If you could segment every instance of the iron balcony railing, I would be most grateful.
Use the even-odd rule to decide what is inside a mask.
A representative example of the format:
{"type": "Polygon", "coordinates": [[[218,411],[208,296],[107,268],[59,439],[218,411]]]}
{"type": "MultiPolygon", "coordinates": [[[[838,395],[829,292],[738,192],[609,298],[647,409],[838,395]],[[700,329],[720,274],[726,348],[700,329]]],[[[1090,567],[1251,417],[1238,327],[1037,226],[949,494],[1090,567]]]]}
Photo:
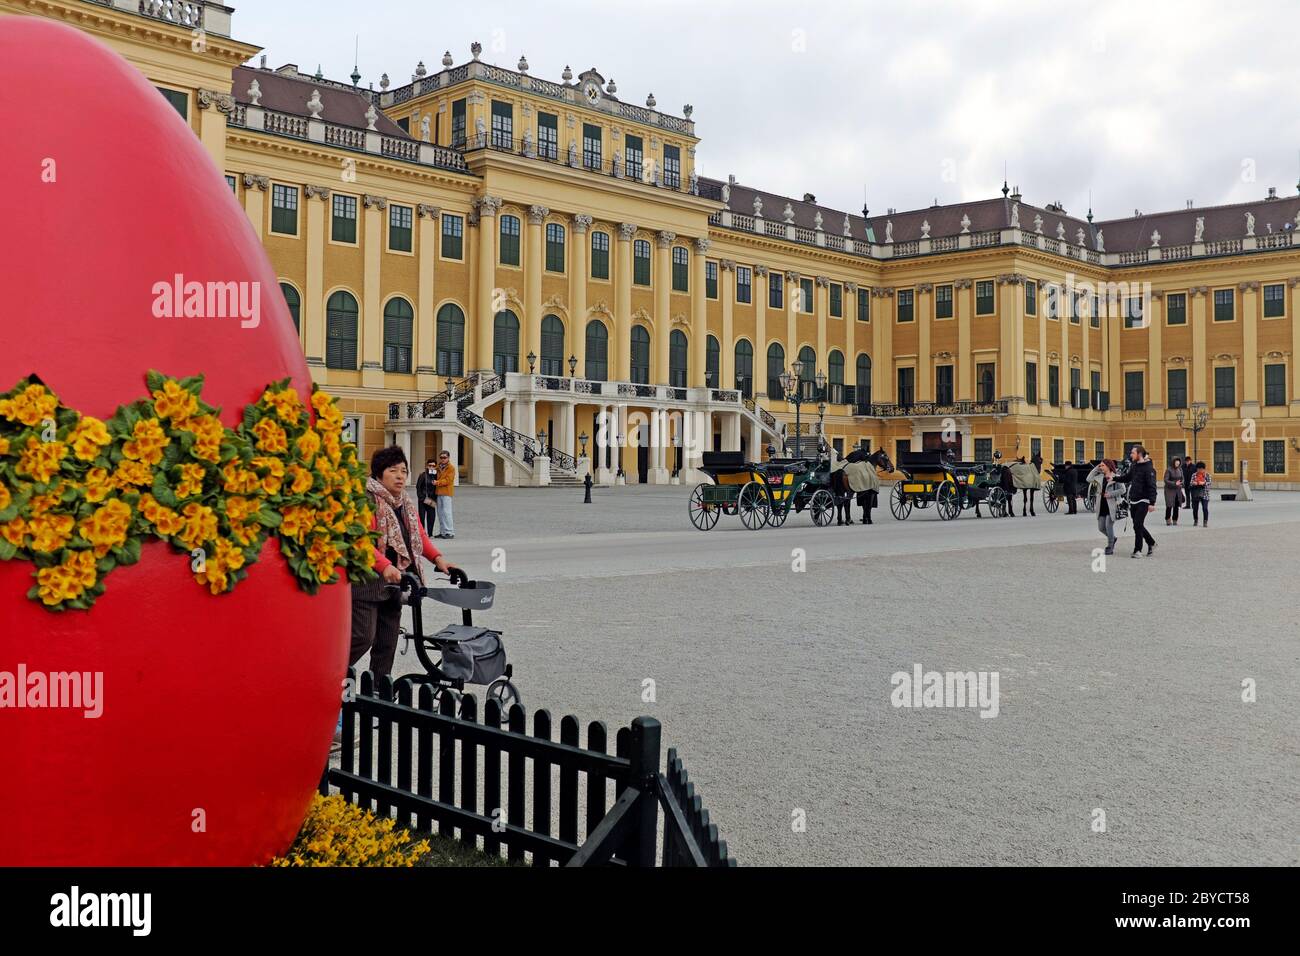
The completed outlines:
{"type": "Polygon", "coordinates": [[[854,408],[854,416],[882,418],[968,415],[1005,415],[1009,413],[1009,404],[1007,399],[987,402],[963,401],[952,403],[924,402],[900,403],[855,403],[854,408]]]}
{"type": "Polygon", "coordinates": [[[672,191],[698,193],[698,180],[684,179],[679,170],[667,169],[658,163],[632,160],[608,158],[603,153],[595,154],[576,147],[566,151],[556,149],[554,144],[515,138],[502,130],[469,134],[461,148],[468,152],[488,150],[522,156],[534,160],[586,171],[603,176],[628,180],[672,191]]]}

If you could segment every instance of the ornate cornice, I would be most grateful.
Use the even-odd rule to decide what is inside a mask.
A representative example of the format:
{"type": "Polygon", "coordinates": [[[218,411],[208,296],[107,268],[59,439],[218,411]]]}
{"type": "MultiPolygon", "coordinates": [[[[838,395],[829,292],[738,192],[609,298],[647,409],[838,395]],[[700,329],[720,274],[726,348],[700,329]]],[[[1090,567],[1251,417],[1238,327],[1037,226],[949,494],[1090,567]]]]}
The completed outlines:
{"type": "Polygon", "coordinates": [[[441,211],[440,207],[429,204],[420,203],[416,207],[416,213],[419,218],[430,218],[435,219],[440,215],[441,211]]]}
{"type": "Polygon", "coordinates": [[[764,265],[754,265],[754,275],[761,277],[767,277],[769,272],[768,267],[764,265]]]}
{"type": "Polygon", "coordinates": [[[871,294],[875,297],[893,297],[895,293],[895,289],[892,287],[876,287],[871,290],[871,294]]]}
{"type": "Polygon", "coordinates": [[[784,277],[787,282],[792,284],[798,282],[800,276],[798,272],[790,270],[784,272],[784,277]]]}
{"type": "Polygon", "coordinates": [[[1008,284],[1015,285],[1021,284],[1027,277],[1018,273],[1002,274],[997,276],[997,281],[999,285],[1004,285],[1008,284]]]}
{"type": "Polygon", "coordinates": [[[1205,296],[1208,291],[1208,286],[1194,286],[1189,289],[1189,292],[1195,297],[1199,298],[1205,296]]]}
{"type": "Polygon", "coordinates": [[[542,224],[550,212],[549,208],[540,204],[534,204],[529,206],[527,213],[530,224],[537,225],[542,224]]]}
{"type": "Polygon", "coordinates": [[[200,109],[205,110],[215,106],[218,112],[228,115],[234,114],[235,102],[233,96],[229,93],[200,88],[197,92],[197,100],[200,109]]]}
{"type": "Polygon", "coordinates": [[[724,272],[731,272],[736,268],[736,264],[734,260],[726,259],[719,259],[719,268],[724,272]]]}
{"type": "Polygon", "coordinates": [[[656,235],[656,243],[659,249],[669,248],[676,239],[676,233],[666,230],[661,230],[656,235]]]}
{"type": "Polygon", "coordinates": [[[308,198],[321,198],[324,202],[328,200],[332,190],[326,187],[313,184],[304,184],[304,194],[308,198]]]}
{"type": "Polygon", "coordinates": [[[702,255],[707,254],[711,244],[711,241],[707,238],[695,238],[695,250],[697,254],[702,255]]]}
{"type": "Polygon", "coordinates": [[[1238,290],[1243,292],[1248,291],[1257,291],[1260,285],[1259,281],[1250,280],[1252,281],[1243,281],[1238,284],[1238,290]]]}
{"type": "Polygon", "coordinates": [[[817,287],[825,288],[829,286],[830,282],[829,276],[817,275],[814,280],[817,287]]]}
{"type": "Polygon", "coordinates": [[[366,209],[375,208],[379,210],[386,210],[387,206],[387,198],[382,196],[371,194],[363,194],[363,204],[366,209]]]}
{"type": "Polygon", "coordinates": [[[973,279],[967,278],[959,278],[953,281],[954,287],[959,290],[970,289],[973,285],[973,279]]]}
{"type": "Polygon", "coordinates": [[[856,282],[850,281],[846,281],[844,284],[844,288],[847,293],[853,294],[858,291],[858,286],[856,282]]]}
{"type": "Polygon", "coordinates": [[[624,222],[619,224],[618,229],[618,236],[621,241],[630,241],[635,235],[638,229],[637,224],[624,222]]]}
{"type": "Polygon", "coordinates": [[[585,234],[589,229],[593,222],[593,216],[586,214],[578,214],[573,217],[573,228],[575,233],[580,234],[585,234]]]}
{"type": "Polygon", "coordinates": [[[495,216],[503,204],[503,199],[499,196],[485,195],[479,197],[475,197],[473,201],[480,216],[495,216]]]}
{"type": "Polygon", "coordinates": [[[246,189],[255,188],[264,191],[269,188],[269,176],[245,172],[243,175],[243,183],[246,189]]]}
{"type": "Polygon", "coordinates": [[[933,283],[926,282],[924,283],[920,283],[916,286],[918,292],[925,293],[930,293],[933,289],[933,283]]]}

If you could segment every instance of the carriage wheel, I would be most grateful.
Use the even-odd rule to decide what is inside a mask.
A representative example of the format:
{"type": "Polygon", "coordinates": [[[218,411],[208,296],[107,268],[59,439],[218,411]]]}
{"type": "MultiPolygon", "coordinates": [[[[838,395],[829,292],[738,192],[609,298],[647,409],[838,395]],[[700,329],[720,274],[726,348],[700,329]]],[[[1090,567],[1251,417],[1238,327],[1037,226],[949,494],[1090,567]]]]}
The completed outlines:
{"type": "Polygon", "coordinates": [[[901,483],[896,483],[890,495],[890,508],[893,515],[897,520],[903,520],[907,518],[912,508],[912,501],[903,490],[901,483]]]}
{"type": "Polygon", "coordinates": [[[834,515],[835,509],[835,500],[831,493],[824,489],[820,489],[812,495],[809,506],[815,526],[822,527],[829,525],[834,515]]]}
{"type": "Polygon", "coordinates": [[[764,488],[757,481],[749,481],[742,487],[737,499],[737,511],[745,528],[752,530],[757,530],[763,527],[768,521],[770,508],[764,488]]]}
{"type": "Polygon", "coordinates": [[[1044,506],[1048,513],[1054,513],[1058,510],[1059,502],[1055,495],[1055,480],[1049,479],[1042,487],[1044,502],[1044,506]]]}
{"type": "Polygon", "coordinates": [[[962,509],[959,491],[953,481],[945,479],[939,485],[935,493],[935,501],[940,520],[950,520],[957,517],[962,509]]]}
{"type": "Polygon", "coordinates": [[[774,505],[768,512],[766,518],[768,526],[776,528],[782,527],[789,515],[789,510],[788,506],[783,508],[774,505]]]}
{"type": "Polygon", "coordinates": [[[694,488],[691,494],[688,506],[691,523],[698,529],[704,531],[712,529],[719,519],[719,511],[718,506],[704,502],[705,488],[711,486],[701,483],[694,488]]]}
{"type": "Polygon", "coordinates": [[[988,504],[991,515],[995,517],[1004,517],[1006,513],[1006,491],[1000,487],[994,487],[990,492],[988,500],[988,504]]]}
{"type": "Polygon", "coordinates": [[[1099,491],[1099,486],[1095,483],[1090,483],[1084,500],[1086,511],[1093,512],[1096,510],[1099,491]]]}

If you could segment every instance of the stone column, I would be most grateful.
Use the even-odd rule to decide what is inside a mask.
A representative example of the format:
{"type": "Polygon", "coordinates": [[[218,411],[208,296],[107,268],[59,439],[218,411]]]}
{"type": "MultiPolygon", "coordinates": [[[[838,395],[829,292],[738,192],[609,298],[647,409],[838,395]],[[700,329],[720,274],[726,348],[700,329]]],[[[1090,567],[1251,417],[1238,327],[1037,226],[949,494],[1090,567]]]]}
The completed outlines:
{"type": "MultiPolygon", "coordinates": [[[[715,387],[724,388],[733,388],[736,384],[734,319],[735,271],[736,264],[733,260],[723,259],[718,262],[719,278],[719,294],[721,302],[722,340],[720,344],[719,383],[715,383],[715,387]]],[[[754,366],[758,367],[758,351],[756,347],[754,366]]]]}
{"type": "Polygon", "coordinates": [[[859,292],[859,288],[855,282],[845,282],[843,296],[844,328],[844,346],[845,354],[846,378],[851,375],[855,386],[855,402],[857,381],[856,374],[857,365],[856,358],[857,349],[855,341],[857,328],[856,296],[859,292]],[[854,297],[850,305],[850,296],[854,297]]]}
{"type": "Polygon", "coordinates": [[[609,346],[613,353],[610,368],[615,381],[625,382],[630,380],[631,290],[633,268],[632,261],[632,243],[638,227],[631,223],[621,223],[618,230],[615,281],[614,335],[609,346]]]}
{"type": "Polygon", "coordinates": [[[416,210],[418,221],[418,264],[416,326],[415,334],[417,387],[421,393],[433,392],[438,386],[435,378],[436,368],[436,326],[434,272],[440,215],[438,207],[418,203],[416,210]]]}
{"type": "Polygon", "coordinates": [[[768,297],[768,268],[757,264],[753,268],[752,293],[755,316],[754,371],[754,394],[756,399],[767,399],[767,352],[768,348],[766,324],[766,317],[768,297]]]}
{"type": "Polygon", "coordinates": [[[264,239],[266,231],[265,206],[266,193],[269,189],[269,178],[263,175],[250,173],[245,173],[243,177],[245,210],[260,241],[264,239]]]}
{"type": "MultiPolygon", "coordinates": [[[[1192,364],[1189,376],[1190,405],[1207,404],[1207,373],[1206,316],[1208,296],[1207,286],[1200,286],[1191,288],[1191,318],[1192,364]]],[[[1117,391],[1121,393],[1118,397],[1121,408],[1123,384],[1122,367],[1117,366],[1116,371],[1119,376],[1117,391]]],[[[1117,339],[1119,325],[1113,333],[1117,339]]],[[[1116,396],[1112,394],[1112,403],[1116,403],[1116,396]]]]}
{"type": "MultiPolygon", "coordinates": [[[[1000,287],[999,318],[1001,333],[1001,344],[999,352],[999,370],[998,377],[1001,381],[1000,396],[1012,399],[1023,399],[1023,388],[1021,384],[1023,377],[1024,341],[1022,311],[1023,307],[1021,283],[1023,277],[1013,273],[997,277],[997,281],[1000,287]]],[[[1063,368],[1068,365],[1068,353],[1063,359],[1063,368]]],[[[1016,409],[1013,403],[1010,410],[1014,413],[1016,409]]],[[[1066,319],[1062,319],[1063,331],[1066,319]]]]}
{"type": "MultiPolygon", "coordinates": [[[[706,238],[696,238],[692,252],[690,288],[691,316],[691,334],[690,338],[687,385],[694,387],[705,386],[707,326],[706,297],[706,256],[711,241],[706,238]]],[[[735,382],[719,383],[713,387],[732,387],[735,382]]],[[[722,377],[723,360],[720,354],[719,377],[722,377]]]]}
{"type": "Polygon", "coordinates": [[[305,188],[306,202],[306,278],[301,313],[302,330],[307,363],[314,381],[322,383],[325,377],[326,329],[323,259],[325,242],[325,208],[329,201],[330,190],[308,184],[305,188]],[[313,202],[312,198],[320,198],[320,202],[313,202]]]}
{"type": "Polygon", "coordinates": [[[529,206],[526,233],[526,246],[524,254],[525,274],[525,316],[521,329],[520,354],[521,366],[526,361],[524,357],[531,351],[540,354],[540,329],[542,318],[542,283],[544,248],[543,243],[543,225],[549,212],[547,207],[537,204],[529,206]]]}
{"type": "Polygon", "coordinates": [[[1290,295],[1291,349],[1291,358],[1287,371],[1289,384],[1291,415],[1300,415],[1300,277],[1294,277],[1286,280],[1290,295]]]}
{"type": "Polygon", "coordinates": [[[896,320],[893,301],[895,290],[891,288],[878,288],[872,293],[877,299],[877,308],[873,309],[873,334],[877,359],[873,360],[873,401],[889,404],[897,402],[897,386],[896,365],[892,345],[892,332],[896,320]]]}
{"type": "Polygon", "coordinates": [[[563,439],[562,450],[572,456],[576,456],[576,403],[571,400],[565,402],[561,416],[563,439]]]}
{"type": "Polygon", "coordinates": [[[971,324],[972,306],[972,279],[960,278],[954,281],[954,292],[958,329],[958,344],[955,375],[955,396],[958,401],[974,401],[971,324]]]}
{"type": "MultiPolygon", "coordinates": [[[[513,429],[514,416],[513,411],[514,401],[508,399],[501,401],[502,417],[502,426],[507,429],[513,429]]],[[[507,486],[515,486],[516,478],[513,465],[508,458],[503,458],[503,484],[507,486]]]]}
{"type": "Polygon", "coordinates": [[[740,413],[725,413],[722,420],[723,424],[722,451],[739,451],[742,426],[740,413]]]}
{"type": "Polygon", "coordinates": [[[1240,415],[1244,418],[1256,418],[1260,415],[1259,354],[1258,346],[1259,298],[1258,291],[1260,283],[1256,281],[1247,281],[1239,284],[1242,300],[1242,342],[1240,415]]]}
{"type": "MultiPolygon", "coordinates": [[[[817,357],[818,368],[829,375],[828,337],[827,326],[829,310],[829,278],[825,276],[816,276],[814,282],[814,308],[816,323],[816,331],[815,346],[817,357]]],[[[813,369],[814,376],[818,369],[813,369]]]]}
{"type": "Polygon", "coordinates": [[[1047,336],[1046,300],[1042,293],[1043,286],[1039,285],[1036,300],[1038,327],[1038,356],[1036,366],[1038,406],[1030,411],[1039,414],[1056,413],[1050,408],[1047,383],[1048,379],[1048,360],[1049,346],[1047,336]]]}
{"type": "Polygon", "coordinates": [[[382,388],[384,380],[383,365],[383,333],[381,268],[382,256],[382,242],[387,201],[385,197],[367,194],[361,197],[364,209],[363,224],[364,265],[361,314],[362,326],[362,343],[361,382],[363,388],[382,388]]]}
{"type": "Polygon", "coordinates": [[[915,304],[918,324],[918,351],[917,362],[916,395],[918,401],[928,401],[936,399],[933,380],[933,359],[931,345],[932,322],[934,307],[933,284],[927,282],[917,284],[915,304]]]}
{"type": "Polygon", "coordinates": [[[800,347],[798,338],[797,327],[798,306],[801,295],[801,289],[799,285],[799,273],[792,271],[788,271],[784,273],[785,291],[785,311],[786,327],[785,331],[786,347],[786,371],[797,360],[800,347]]]}
{"type": "Polygon", "coordinates": [[[1148,308],[1149,314],[1144,314],[1147,324],[1147,365],[1148,369],[1147,396],[1147,421],[1163,418],[1165,406],[1164,395],[1164,367],[1162,358],[1163,293],[1153,293],[1148,308]]]}
{"type": "MultiPolygon", "coordinates": [[[[589,214],[577,214],[573,220],[573,239],[569,265],[569,277],[570,327],[567,332],[571,355],[577,359],[574,377],[585,377],[585,345],[587,313],[589,230],[593,220],[589,214]]],[[[565,369],[570,356],[565,356],[565,369]]]]}
{"type": "Polygon", "coordinates": [[[667,437],[663,413],[660,408],[650,408],[649,413],[649,430],[648,481],[652,484],[666,484],[668,480],[668,475],[664,465],[664,444],[667,437]]]}
{"type": "Polygon", "coordinates": [[[676,237],[675,233],[664,230],[656,235],[656,259],[653,280],[655,314],[654,318],[653,361],[650,380],[652,384],[669,384],[669,344],[671,325],[670,296],[671,284],[671,249],[676,237]]]}

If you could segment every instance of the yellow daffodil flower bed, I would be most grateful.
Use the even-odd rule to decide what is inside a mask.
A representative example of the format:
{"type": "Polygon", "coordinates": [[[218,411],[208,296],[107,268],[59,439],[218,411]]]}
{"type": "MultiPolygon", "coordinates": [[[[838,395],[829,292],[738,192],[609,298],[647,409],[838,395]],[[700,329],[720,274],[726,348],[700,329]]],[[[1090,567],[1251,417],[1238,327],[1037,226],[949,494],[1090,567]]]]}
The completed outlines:
{"type": "Polygon", "coordinates": [[[151,397],[121,406],[104,422],[68,408],[34,375],[0,396],[0,560],[24,559],[36,565],[28,596],[52,610],[87,609],[104,590],[106,578],[115,567],[139,561],[142,544],[149,536],[170,543],[184,558],[195,581],[216,596],[233,589],[257,559],[271,532],[301,588],[309,593],[335,580],[339,569],[354,583],[373,578],[371,513],[355,445],[342,441],[342,417],[332,398],[313,387],[309,410],[286,379],[269,385],[233,430],[223,426],[217,409],[201,401],[202,375],[176,380],[151,370],[145,379],[151,397]]]}
{"type": "Polygon", "coordinates": [[[285,856],[273,859],[269,865],[275,867],[376,866],[413,867],[432,850],[428,840],[415,841],[406,829],[397,827],[394,818],[381,819],[339,796],[323,797],[316,793],[297,837],[285,856]]]}

